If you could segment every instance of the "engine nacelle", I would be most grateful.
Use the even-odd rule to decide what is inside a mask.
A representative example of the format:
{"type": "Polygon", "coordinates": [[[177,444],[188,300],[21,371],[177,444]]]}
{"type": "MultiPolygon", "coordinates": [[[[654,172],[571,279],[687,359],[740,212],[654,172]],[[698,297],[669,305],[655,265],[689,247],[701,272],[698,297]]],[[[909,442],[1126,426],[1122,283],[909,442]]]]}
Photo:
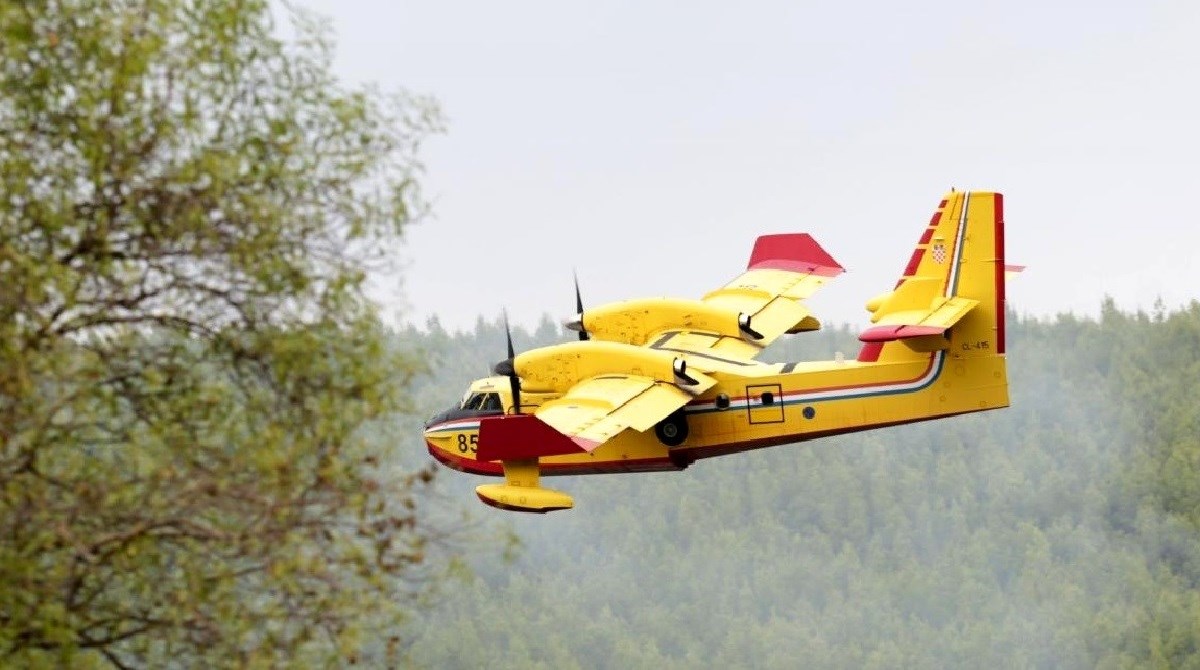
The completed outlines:
{"type": "Polygon", "coordinates": [[[643,346],[655,334],[671,329],[709,332],[732,337],[742,337],[751,341],[762,339],[762,335],[753,328],[750,315],[710,304],[703,301],[667,298],[649,298],[612,303],[589,309],[565,325],[577,331],[582,326],[594,339],[643,346]]]}
{"type": "Polygon", "coordinates": [[[689,370],[685,360],[670,353],[617,342],[592,340],[588,342],[572,342],[536,349],[518,355],[514,362],[515,371],[520,376],[522,389],[531,392],[564,393],[580,381],[604,374],[626,374],[640,376],[678,385],[682,389],[694,394],[702,392],[715,382],[702,374],[689,370]]]}

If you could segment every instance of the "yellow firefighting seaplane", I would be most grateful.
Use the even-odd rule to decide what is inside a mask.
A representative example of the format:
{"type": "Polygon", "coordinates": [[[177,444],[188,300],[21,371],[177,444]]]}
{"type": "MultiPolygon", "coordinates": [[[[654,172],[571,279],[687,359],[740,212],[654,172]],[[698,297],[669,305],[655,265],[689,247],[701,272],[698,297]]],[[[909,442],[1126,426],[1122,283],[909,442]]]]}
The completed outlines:
{"type": "Polygon", "coordinates": [[[757,238],[746,272],[699,300],[656,298],[625,301],[584,310],[576,283],[577,314],[567,327],[578,331],[579,340],[515,354],[508,336],[508,358],[495,366],[496,376],[474,381],[460,405],[429,420],[424,435],[432,457],[455,470],[482,475],[503,475],[504,483],[476,487],[483,503],[508,510],[542,513],[574,507],[571,496],[539,485],[539,475],[554,475],[681,470],[700,459],[771,446],[1009,406],[1005,356],[1005,273],[1002,194],[952,191],[940,202],[894,289],[867,302],[873,324],[859,335],[863,344],[855,360],[770,364],[754,361],[757,354],[781,335],[816,330],[821,326],[802,302],[843,270],[808,234],[769,235],[757,238]]]}

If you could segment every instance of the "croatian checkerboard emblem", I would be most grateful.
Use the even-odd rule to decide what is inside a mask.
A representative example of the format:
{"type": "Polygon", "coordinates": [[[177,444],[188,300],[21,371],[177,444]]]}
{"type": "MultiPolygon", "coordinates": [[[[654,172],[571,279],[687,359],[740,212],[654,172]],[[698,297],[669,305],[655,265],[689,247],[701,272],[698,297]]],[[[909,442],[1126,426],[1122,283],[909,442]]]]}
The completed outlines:
{"type": "Polygon", "coordinates": [[[934,243],[932,249],[932,256],[935,262],[939,264],[945,263],[946,259],[946,249],[944,243],[939,241],[934,243]]]}

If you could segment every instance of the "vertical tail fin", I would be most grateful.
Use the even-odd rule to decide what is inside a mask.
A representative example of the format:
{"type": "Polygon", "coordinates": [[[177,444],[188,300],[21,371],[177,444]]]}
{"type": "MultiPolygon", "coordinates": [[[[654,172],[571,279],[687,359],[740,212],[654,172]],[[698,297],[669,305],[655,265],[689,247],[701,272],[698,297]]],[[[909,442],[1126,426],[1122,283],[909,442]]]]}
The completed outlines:
{"type": "Polygon", "coordinates": [[[967,358],[1003,354],[1005,345],[1003,196],[997,192],[951,192],[944,197],[921,236],[899,281],[891,292],[872,299],[867,305],[874,325],[859,335],[865,343],[858,360],[904,360],[936,350],[951,349],[955,355],[967,358]]]}

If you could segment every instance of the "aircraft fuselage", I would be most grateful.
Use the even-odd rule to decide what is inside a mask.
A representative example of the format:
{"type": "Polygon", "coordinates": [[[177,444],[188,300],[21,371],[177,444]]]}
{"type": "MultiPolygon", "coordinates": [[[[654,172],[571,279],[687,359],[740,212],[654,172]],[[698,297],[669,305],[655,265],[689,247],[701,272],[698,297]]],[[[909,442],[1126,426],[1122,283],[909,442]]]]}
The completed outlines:
{"type": "MultiPolygon", "coordinates": [[[[679,470],[699,459],[822,437],[1008,406],[1008,399],[1003,356],[976,356],[976,351],[956,352],[952,349],[932,352],[912,361],[892,362],[857,360],[748,365],[744,371],[710,372],[719,384],[688,404],[681,413],[685,422],[679,423],[679,413],[651,431],[626,431],[589,453],[542,457],[540,463],[542,475],[556,475],[679,470]]],[[[499,411],[473,416],[467,411],[430,423],[425,434],[430,454],[446,465],[460,471],[485,475],[503,475],[502,463],[475,459],[480,422],[499,415],[499,411]]],[[[553,398],[522,393],[524,412],[532,412],[537,404],[553,398]]],[[[494,384],[506,407],[511,404],[501,379],[494,384]]],[[[859,358],[870,357],[870,345],[859,358]]]]}

